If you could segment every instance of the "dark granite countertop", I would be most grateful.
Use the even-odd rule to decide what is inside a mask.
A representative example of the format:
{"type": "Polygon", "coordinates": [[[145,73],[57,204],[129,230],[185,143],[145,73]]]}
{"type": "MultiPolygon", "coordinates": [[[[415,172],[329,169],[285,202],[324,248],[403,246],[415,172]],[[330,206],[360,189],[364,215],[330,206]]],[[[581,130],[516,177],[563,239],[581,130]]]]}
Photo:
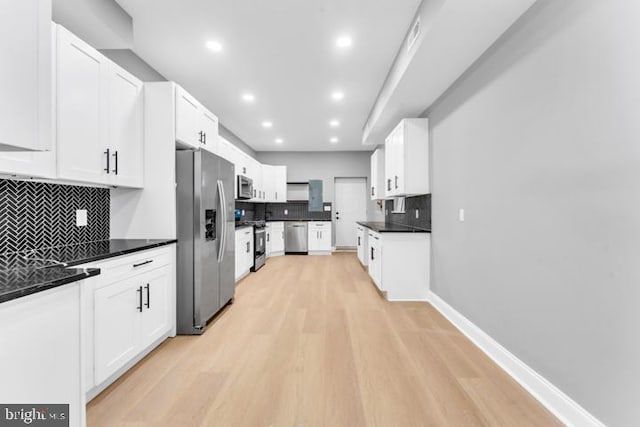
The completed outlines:
{"type": "Polygon", "coordinates": [[[8,270],[0,270],[0,303],[60,286],[100,274],[100,269],[94,268],[82,269],[58,267],[46,267],[35,268],[19,268],[8,270]]]}
{"type": "Polygon", "coordinates": [[[265,221],[267,222],[330,222],[333,220],[329,219],[300,219],[289,218],[285,219],[269,219],[265,221]]]}
{"type": "Polygon", "coordinates": [[[361,225],[376,232],[383,233],[430,233],[432,230],[412,227],[404,225],[393,224],[382,222],[366,222],[357,222],[357,224],[361,225]]]}
{"type": "Polygon", "coordinates": [[[99,274],[100,270],[95,268],[81,269],[69,267],[95,262],[140,251],[175,243],[176,239],[112,239],[80,244],[12,253],[0,256],[0,302],[6,301],[66,284],[99,274]]]}

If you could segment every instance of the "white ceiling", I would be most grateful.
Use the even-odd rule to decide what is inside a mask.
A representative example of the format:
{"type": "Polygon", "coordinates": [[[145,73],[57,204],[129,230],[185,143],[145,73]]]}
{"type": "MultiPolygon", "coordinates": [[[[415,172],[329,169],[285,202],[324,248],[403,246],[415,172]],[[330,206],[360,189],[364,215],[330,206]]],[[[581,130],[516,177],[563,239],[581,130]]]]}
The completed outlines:
{"type": "Polygon", "coordinates": [[[148,0],[116,0],[133,19],[134,31],[134,51],[168,79],[176,81],[216,114],[224,125],[257,151],[285,150],[289,151],[372,150],[361,143],[364,124],[421,0],[148,0]],[[349,34],[354,39],[351,48],[344,50],[337,48],[335,41],[341,34],[349,34]],[[215,54],[204,46],[209,39],[222,42],[223,52],[215,54]],[[241,96],[246,90],[256,95],[256,101],[252,105],[242,101],[241,96]],[[343,90],[345,97],[340,103],[331,99],[331,92],[337,89],[343,90]],[[342,123],[338,129],[329,128],[330,119],[338,119],[342,123]],[[267,130],[261,126],[263,120],[273,121],[273,128],[267,130]],[[332,135],[341,139],[336,145],[328,142],[332,135]],[[279,146],[274,141],[279,136],[285,142],[279,146]]]}

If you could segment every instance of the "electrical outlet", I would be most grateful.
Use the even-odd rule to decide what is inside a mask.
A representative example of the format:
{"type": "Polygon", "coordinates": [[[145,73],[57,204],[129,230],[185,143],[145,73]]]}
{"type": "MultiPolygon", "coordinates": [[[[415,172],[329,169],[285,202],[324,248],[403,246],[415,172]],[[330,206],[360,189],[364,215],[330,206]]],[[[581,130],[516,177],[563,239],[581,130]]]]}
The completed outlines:
{"type": "Polygon", "coordinates": [[[415,209],[415,218],[418,219],[419,219],[419,210],[417,209],[415,209]]]}
{"type": "Polygon", "coordinates": [[[460,222],[464,222],[465,220],[465,212],[463,208],[460,208],[458,217],[460,222]]]}
{"type": "Polygon", "coordinates": [[[284,211],[284,215],[287,216],[288,216],[288,209],[285,209],[284,211]]]}
{"type": "Polygon", "coordinates": [[[87,218],[87,212],[86,208],[81,210],[76,210],[76,226],[80,227],[87,226],[88,223],[87,218]]]}
{"type": "Polygon", "coordinates": [[[241,214],[244,218],[245,214],[245,210],[243,208],[241,211],[241,214]]]}

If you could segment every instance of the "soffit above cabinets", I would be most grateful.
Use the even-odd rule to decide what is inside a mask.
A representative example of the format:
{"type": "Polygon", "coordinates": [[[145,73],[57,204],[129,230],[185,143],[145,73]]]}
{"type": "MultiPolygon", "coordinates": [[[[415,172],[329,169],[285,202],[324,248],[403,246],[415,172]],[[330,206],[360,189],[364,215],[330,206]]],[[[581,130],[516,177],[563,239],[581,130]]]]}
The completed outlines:
{"type": "Polygon", "coordinates": [[[463,0],[424,0],[409,27],[408,32],[368,118],[363,130],[362,144],[373,146],[383,143],[388,133],[404,118],[417,117],[428,108],[526,11],[534,4],[537,0],[495,0],[491,1],[463,0]]]}

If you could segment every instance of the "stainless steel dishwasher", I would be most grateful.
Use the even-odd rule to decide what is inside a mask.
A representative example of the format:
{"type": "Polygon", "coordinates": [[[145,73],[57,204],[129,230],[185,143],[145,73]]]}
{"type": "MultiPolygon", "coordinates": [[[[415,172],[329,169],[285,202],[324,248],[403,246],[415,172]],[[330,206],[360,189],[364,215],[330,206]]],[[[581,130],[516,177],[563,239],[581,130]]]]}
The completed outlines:
{"type": "Polygon", "coordinates": [[[285,222],[285,253],[299,254],[308,252],[308,222],[285,222]]]}

